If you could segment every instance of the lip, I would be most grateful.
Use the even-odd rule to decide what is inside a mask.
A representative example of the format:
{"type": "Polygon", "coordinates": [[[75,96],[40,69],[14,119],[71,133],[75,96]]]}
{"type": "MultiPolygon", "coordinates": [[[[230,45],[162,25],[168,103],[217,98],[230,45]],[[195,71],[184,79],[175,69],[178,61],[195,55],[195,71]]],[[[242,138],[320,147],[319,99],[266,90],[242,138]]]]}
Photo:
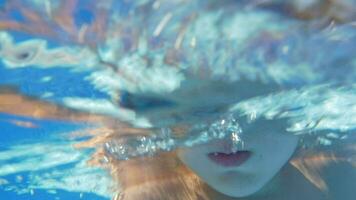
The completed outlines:
{"type": "Polygon", "coordinates": [[[238,152],[229,153],[217,152],[209,153],[208,156],[210,160],[219,165],[226,167],[236,167],[241,165],[247,161],[250,157],[252,153],[253,152],[247,151],[236,151],[238,152]]]}

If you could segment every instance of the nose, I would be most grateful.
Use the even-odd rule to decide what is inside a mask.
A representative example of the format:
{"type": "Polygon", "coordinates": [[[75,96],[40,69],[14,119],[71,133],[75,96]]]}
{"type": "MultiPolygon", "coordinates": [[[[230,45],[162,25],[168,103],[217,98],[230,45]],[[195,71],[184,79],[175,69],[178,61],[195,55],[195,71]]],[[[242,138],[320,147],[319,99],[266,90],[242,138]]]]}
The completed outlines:
{"type": "Polygon", "coordinates": [[[219,142],[219,145],[222,152],[223,153],[229,154],[230,153],[234,153],[238,151],[246,150],[245,145],[245,141],[243,138],[243,134],[237,133],[232,133],[228,135],[219,142]]]}

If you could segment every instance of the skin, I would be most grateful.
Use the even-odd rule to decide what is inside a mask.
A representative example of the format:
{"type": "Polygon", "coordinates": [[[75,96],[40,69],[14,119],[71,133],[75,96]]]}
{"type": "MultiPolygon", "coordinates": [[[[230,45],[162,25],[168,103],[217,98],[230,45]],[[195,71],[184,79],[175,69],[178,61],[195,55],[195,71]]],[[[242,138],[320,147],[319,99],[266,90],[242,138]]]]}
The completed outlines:
{"type": "Polygon", "coordinates": [[[274,182],[278,182],[278,178],[275,178],[278,173],[291,157],[296,149],[298,141],[298,137],[290,134],[286,134],[277,128],[272,129],[276,124],[264,121],[249,129],[240,137],[244,144],[237,147],[238,150],[247,150],[253,152],[248,160],[241,165],[228,167],[219,165],[208,158],[207,153],[220,152],[231,153],[232,144],[229,139],[211,141],[210,143],[179,150],[178,157],[214,190],[223,195],[231,197],[245,197],[258,194],[269,183],[274,182]],[[276,180],[272,181],[273,178],[276,180]]]}
{"type": "Polygon", "coordinates": [[[213,188],[207,185],[205,189],[208,195],[211,200],[294,200],[305,199],[322,200],[326,200],[330,199],[326,195],[322,193],[310,182],[306,180],[303,176],[298,170],[288,163],[289,164],[284,165],[278,173],[264,186],[257,192],[248,196],[244,197],[232,197],[217,191],[213,188]]]}

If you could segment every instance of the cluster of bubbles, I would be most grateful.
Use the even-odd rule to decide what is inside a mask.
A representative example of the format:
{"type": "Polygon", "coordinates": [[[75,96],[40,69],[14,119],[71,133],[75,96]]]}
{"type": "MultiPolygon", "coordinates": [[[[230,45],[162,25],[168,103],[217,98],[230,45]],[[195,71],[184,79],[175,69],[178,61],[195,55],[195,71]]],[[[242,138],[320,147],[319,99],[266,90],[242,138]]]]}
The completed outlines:
{"type": "Polygon", "coordinates": [[[236,118],[231,114],[213,122],[211,124],[203,123],[195,125],[186,133],[187,137],[177,138],[174,133],[170,128],[159,128],[156,133],[151,136],[129,136],[107,142],[104,145],[106,152],[117,159],[122,160],[127,160],[131,158],[143,156],[150,156],[154,155],[158,152],[169,151],[182,147],[191,147],[195,145],[203,144],[216,139],[229,139],[232,141],[231,150],[236,152],[238,148],[243,148],[243,142],[240,138],[240,134],[242,134],[242,130],[236,118]]]}

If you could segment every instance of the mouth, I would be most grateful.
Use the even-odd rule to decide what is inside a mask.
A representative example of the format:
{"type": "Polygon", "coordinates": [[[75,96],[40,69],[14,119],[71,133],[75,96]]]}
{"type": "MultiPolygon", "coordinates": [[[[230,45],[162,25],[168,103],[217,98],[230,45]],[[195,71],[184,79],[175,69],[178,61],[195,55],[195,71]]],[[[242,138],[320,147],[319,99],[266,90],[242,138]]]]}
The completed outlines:
{"type": "Polygon", "coordinates": [[[247,161],[251,155],[253,153],[250,151],[236,151],[238,152],[228,153],[217,152],[209,153],[208,155],[209,159],[213,161],[215,163],[221,166],[228,167],[236,167],[241,165],[247,161]]]}

